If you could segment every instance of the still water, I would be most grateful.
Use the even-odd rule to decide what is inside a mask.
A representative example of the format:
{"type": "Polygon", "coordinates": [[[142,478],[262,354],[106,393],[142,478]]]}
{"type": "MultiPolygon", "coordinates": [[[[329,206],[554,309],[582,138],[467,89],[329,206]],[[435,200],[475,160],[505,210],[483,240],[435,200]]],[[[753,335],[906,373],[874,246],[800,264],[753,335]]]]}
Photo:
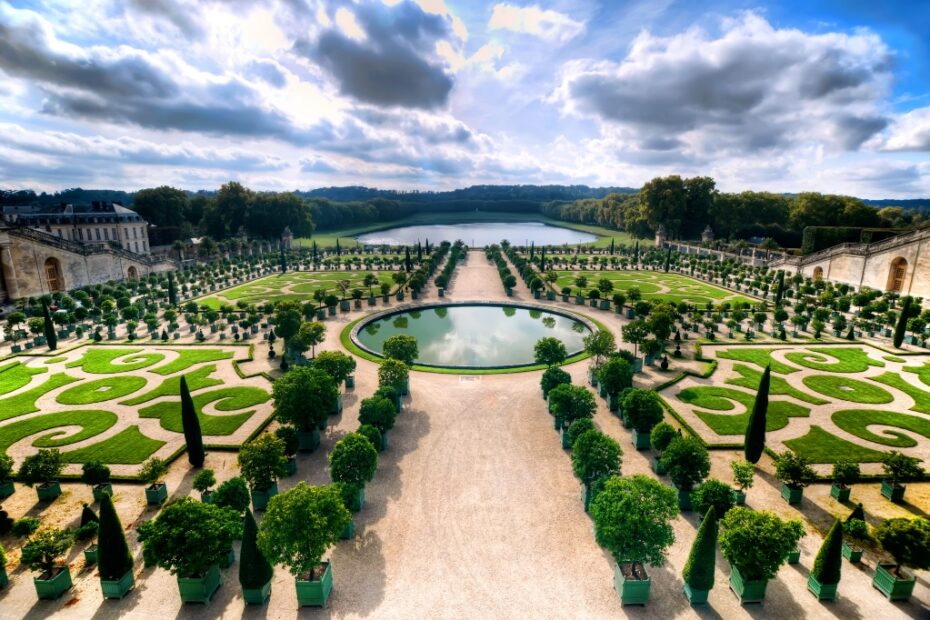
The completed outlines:
{"type": "Polygon", "coordinates": [[[483,247],[506,239],[515,245],[522,245],[529,241],[539,245],[571,245],[593,242],[598,238],[592,234],[537,222],[514,222],[510,223],[470,223],[439,225],[417,225],[397,227],[358,236],[356,240],[369,245],[411,245],[428,240],[432,243],[461,240],[472,247],[483,247]]]}

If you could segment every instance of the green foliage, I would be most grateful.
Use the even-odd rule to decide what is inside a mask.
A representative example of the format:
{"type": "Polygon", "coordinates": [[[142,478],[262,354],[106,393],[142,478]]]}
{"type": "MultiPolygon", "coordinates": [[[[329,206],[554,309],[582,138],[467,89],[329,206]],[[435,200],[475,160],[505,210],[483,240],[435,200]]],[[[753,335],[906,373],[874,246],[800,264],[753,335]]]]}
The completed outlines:
{"type": "Polygon", "coordinates": [[[596,541],[610,552],[618,563],[628,562],[661,566],[665,561],[667,548],[674,543],[675,537],[670,522],[679,513],[677,496],[674,490],[643,474],[623,478],[615,476],[608,478],[592,502],[590,510],[594,521],[596,541]]]}
{"type": "Polygon", "coordinates": [[[838,400],[864,404],[885,404],[893,401],[893,396],[887,391],[882,388],[866,382],[851,379],[846,377],[827,375],[814,375],[803,378],[804,385],[817,392],[838,400]]]}
{"type": "Polygon", "coordinates": [[[324,351],[315,357],[312,367],[322,370],[332,377],[338,386],[342,384],[346,379],[350,375],[355,371],[357,363],[352,357],[339,351],[324,351]]]}
{"type": "Polygon", "coordinates": [[[299,448],[299,443],[298,432],[296,428],[290,425],[281,425],[275,431],[275,435],[283,441],[285,446],[285,455],[289,458],[295,456],[299,448]]]}
{"type": "Polygon", "coordinates": [[[195,477],[192,484],[194,489],[202,493],[206,492],[217,483],[213,469],[205,468],[200,471],[195,477]]]}
{"type": "Polygon", "coordinates": [[[844,536],[855,543],[864,544],[871,542],[873,538],[868,525],[864,519],[860,518],[855,518],[851,515],[843,524],[843,530],[844,536]]]}
{"type": "Polygon", "coordinates": [[[817,554],[810,574],[822,584],[832,585],[839,583],[841,575],[842,559],[843,528],[841,523],[837,518],[829,531],[817,554]]]}
{"type": "Polygon", "coordinates": [[[611,476],[620,474],[623,451],[615,440],[599,431],[591,429],[581,434],[573,443],[571,460],[574,473],[584,484],[590,484],[597,480],[611,476]]]}
{"type": "Polygon", "coordinates": [[[419,354],[417,341],[415,337],[401,334],[392,336],[386,339],[383,345],[383,355],[387,358],[392,358],[403,362],[409,366],[414,363],[419,354]]]}
{"type": "Polygon", "coordinates": [[[124,464],[135,465],[143,462],[164,445],[164,441],[152,439],[142,434],[137,425],[133,425],[106,439],[79,449],[69,451],[63,454],[64,459],[72,463],[82,463],[97,459],[113,464],[124,464]]]}
{"type": "Polygon", "coordinates": [[[111,476],[111,472],[109,467],[99,460],[95,460],[83,464],[82,469],[81,481],[86,484],[93,486],[109,482],[111,476]]]}
{"type": "Polygon", "coordinates": [[[146,378],[135,376],[115,376],[97,380],[84,381],[62,392],[56,396],[56,402],[67,405],[83,405],[114,400],[135,392],[146,385],[146,378]]]}
{"type": "Polygon", "coordinates": [[[11,478],[14,470],[14,463],[12,457],[0,451],[0,481],[4,481],[11,478]]]}
{"type": "Polygon", "coordinates": [[[181,417],[189,463],[194,467],[201,467],[205,459],[205,454],[200,424],[196,411],[185,377],[181,376],[180,383],[181,417]]]}
{"type": "Polygon", "coordinates": [[[285,343],[296,336],[301,326],[301,322],[302,318],[300,310],[296,303],[292,302],[282,302],[277,305],[274,319],[275,333],[278,337],[284,339],[285,343]]]}
{"type": "Polygon", "coordinates": [[[895,426],[930,438],[930,421],[921,416],[902,414],[890,411],[872,410],[843,410],[832,413],[831,419],[838,427],[852,434],[865,440],[883,445],[897,447],[912,447],[917,445],[917,441],[908,434],[892,430],[895,426]],[[883,428],[880,433],[871,432],[868,427],[873,425],[892,428],[883,428]]]}
{"type": "Polygon", "coordinates": [[[201,577],[213,564],[219,564],[228,553],[234,539],[241,535],[240,515],[234,510],[211,503],[203,503],[187,497],[168,504],[155,519],[138,526],[139,539],[143,544],[143,555],[146,565],[157,565],[181,577],[190,578],[201,577]]]}
{"type": "Polygon", "coordinates": [[[45,575],[53,570],[57,561],[70,549],[74,541],[72,531],[50,527],[44,527],[36,532],[23,546],[20,564],[35,572],[45,575]]]}
{"type": "Polygon", "coordinates": [[[598,379],[604,387],[608,394],[615,396],[625,389],[632,387],[633,373],[633,367],[628,361],[619,356],[610,356],[610,358],[602,365],[598,371],[598,379]]]}
{"type": "Polygon", "coordinates": [[[544,337],[537,341],[534,347],[534,359],[537,364],[543,364],[550,367],[562,364],[567,357],[567,351],[564,344],[559,339],[552,337],[544,337]]]}
{"type": "Polygon", "coordinates": [[[705,511],[705,516],[698,530],[687,559],[682,575],[685,582],[693,590],[709,590],[713,587],[715,579],[716,550],[718,531],[718,519],[716,511],[711,507],[705,511]]]}
{"type": "Polygon", "coordinates": [[[863,349],[854,347],[812,347],[802,352],[789,352],[785,354],[786,359],[794,363],[811,369],[829,373],[858,373],[865,372],[870,366],[882,367],[885,363],[872,359],[863,349]],[[836,359],[836,362],[830,361],[831,357],[836,359]]]}
{"type": "Polygon", "coordinates": [[[661,461],[672,481],[678,489],[688,491],[707,477],[710,469],[710,459],[705,445],[696,437],[675,437],[662,453],[661,461]]]}
{"type": "MultiPolygon", "coordinates": [[[[265,389],[249,386],[233,386],[196,394],[193,399],[202,434],[210,436],[215,435],[231,435],[254,414],[254,410],[232,415],[208,415],[203,413],[204,407],[212,402],[218,411],[233,411],[264,403],[270,398],[265,389]]],[[[163,401],[139,410],[139,416],[146,418],[159,418],[162,428],[177,433],[183,432],[183,425],[178,401],[163,401]]]]}
{"type": "Polygon", "coordinates": [[[258,547],[269,561],[287,566],[294,576],[304,575],[319,565],[328,548],[337,542],[342,532],[351,520],[351,515],[344,505],[339,490],[334,486],[314,487],[300,481],[297,486],[274,497],[270,501],[260,526],[257,541],[258,547]]]}
{"type": "Polygon", "coordinates": [[[713,509],[716,516],[722,518],[734,505],[733,489],[724,482],[714,479],[709,479],[696,486],[690,495],[694,511],[700,514],[704,514],[713,509]]]}
{"type": "Polygon", "coordinates": [[[246,510],[244,517],[243,537],[240,554],[239,579],[241,586],[245,589],[261,589],[273,576],[274,568],[257,546],[258,528],[251,510],[246,510]]]}
{"type": "Polygon", "coordinates": [[[409,373],[409,369],[407,365],[399,360],[389,358],[385,358],[380,364],[378,371],[379,386],[386,386],[398,389],[408,380],[409,373]]]}
{"type": "Polygon", "coordinates": [[[19,537],[24,537],[29,535],[38,530],[40,523],[40,519],[33,517],[23,517],[13,522],[11,529],[12,534],[19,537]]]}
{"type": "Polygon", "coordinates": [[[882,458],[882,467],[887,479],[895,485],[902,481],[917,479],[923,475],[925,471],[919,466],[920,460],[915,457],[910,457],[896,451],[890,451],[882,458]]]}
{"type": "Polygon", "coordinates": [[[664,422],[660,422],[652,428],[650,435],[650,440],[653,448],[660,453],[667,447],[672,440],[679,436],[678,431],[668,423],[664,422]]]}
{"type": "Polygon", "coordinates": [[[233,509],[240,514],[247,509],[250,503],[250,495],[245,480],[241,477],[237,476],[223,482],[212,495],[211,499],[211,503],[219,507],[227,507],[233,509]]]}
{"type": "Polygon", "coordinates": [[[359,409],[359,420],[361,424],[374,426],[383,434],[393,428],[397,413],[394,403],[387,398],[378,395],[362,400],[359,409]]]}
{"type": "Polygon", "coordinates": [[[168,463],[164,460],[154,456],[144,463],[139,472],[139,479],[149,486],[157,484],[165,474],[168,468],[168,463]]]}
{"type": "Polygon", "coordinates": [[[832,479],[835,483],[843,486],[856,483],[860,479],[861,473],[860,468],[858,463],[847,460],[839,460],[834,465],[832,469],[832,479]]]}
{"type": "Polygon", "coordinates": [[[583,418],[590,418],[596,413],[597,407],[593,394],[584,387],[567,384],[562,384],[549,391],[549,401],[552,414],[562,419],[566,425],[570,425],[573,421],[583,418]]]}
{"type": "Polygon", "coordinates": [[[736,567],[746,581],[768,580],[774,577],[780,567],[786,560],[789,553],[796,549],[798,542],[805,532],[803,526],[799,520],[784,521],[770,511],[757,511],[738,506],[731,509],[721,521],[721,531],[719,537],[721,551],[730,564],[736,567]]]}
{"type": "Polygon", "coordinates": [[[571,423],[566,432],[567,432],[570,444],[573,446],[578,437],[590,430],[596,430],[592,418],[580,418],[571,423]]]}
{"type": "Polygon", "coordinates": [[[755,466],[747,461],[738,460],[734,460],[730,463],[734,481],[741,492],[753,486],[755,470],[755,466]]]}
{"type": "Polygon", "coordinates": [[[378,451],[367,438],[358,433],[349,433],[337,442],[328,456],[331,476],[334,482],[344,483],[356,486],[362,486],[373,478],[378,465],[378,451]]]}
{"type": "Polygon", "coordinates": [[[299,367],[293,369],[275,381],[273,385],[273,394],[276,418],[281,422],[291,424],[302,430],[310,430],[317,427],[320,422],[326,420],[338,395],[338,389],[334,380],[325,372],[319,369],[308,367],[299,367]]]}
{"type": "Polygon", "coordinates": [[[816,479],[816,473],[810,466],[806,458],[789,450],[775,457],[776,472],[776,477],[788,486],[792,488],[802,488],[807,486],[816,479]]]}
{"type": "Polygon", "coordinates": [[[285,442],[275,435],[268,433],[263,433],[241,447],[238,457],[238,463],[242,476],[252,489],[264,491],[272,486],[277,480],[285,475],[287,460],[285,453],[285,442]]]}
{"type": "Polygon", "coordinates": [[[918,569],[930,569],[930,520],[922,517],[913,518],[894,518],[886,520],[875,529],[875,537],[883,549],[892,555],[897,565],[918,569]]]}
{"type": "Polygon", "coordinates": [[[650,433],[654,426],[662,421],[664,410],[658,396],[654,391],[634,388],[627,391],[622,400],[622,407],[624,415],[629,419],[635,429],[640,433],[650,433]]]}
{"type": "Polygon", "coordinates": [[[910,311],[911,297],[904,297],[901,304],[901,308],[895,328],[893,338],[893,343],[896,348],[901,348],[906,331],[910,311]]]}
{"type": "Polygon", "coordinates": [[[765,445],[766,417],[768,405],[771,366],[767,365],[760,381],[755,401],[746,429],[744,441],[744,458],[751,463],[757,463],[761,457],[765,445]]]}
{"type": "Polygon", "coordinates": [[[551,367],[544,371],[540,381],[541,388],[546,396],[555,388],[561,384],[571,384],[571,376],[565,371],[558,367],[551,367]]]}
{"type": "Polygon", "coordinates": [[[361,424],[356,432],[366,438],[370,442],[372,446],[379,450],[382,442],[382,435],[380,430],[376,427],[370,424],[361,424]]]}
{"type": "Polygon", "coordinates": [[[60,451],[56,449],[40,449],[37,453],[27,456],[23,461],[18,472],[18,478],[29,487],[39,484],[44,484],[56,480],[63,470],[64,466],[60,451]]]}

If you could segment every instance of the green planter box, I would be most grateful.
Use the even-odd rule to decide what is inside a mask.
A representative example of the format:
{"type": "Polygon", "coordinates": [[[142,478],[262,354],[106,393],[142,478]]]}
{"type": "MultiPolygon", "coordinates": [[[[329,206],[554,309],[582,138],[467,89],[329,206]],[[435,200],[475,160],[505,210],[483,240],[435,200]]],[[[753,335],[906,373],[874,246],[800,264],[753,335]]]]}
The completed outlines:
{"type": "Polygon", "coordinates": [[[554,430],[561,431],[564,426],[564,419],[559,416],[554,416],[553,421],[554,430]]]}
{"type": "Polygon", "coordinates": [[[621,599],[621,605],[645,605],[649,600],[651,585],[651,579],[637,580],[629,580],[625,578],[619,565],[615,569],[614,586],[621,599]]]}
{"type": "Polygon", "coordinates": [[[329,597],[333,588],[333,581],[331,563],[326,561],[324,575],[318,580],[310,580],[296,579],[295,582],[298,604],[300,606],[310,606],[325,607],[329,597]]]}
{"type": "Polygon", "coordinates": [[[0,588],[3,588],[7,586],[9,582],[9,578],[4,567],[0,567],[0,588]]]}
{"type": "Polygon", "coordinates": [[[300,451],[308,452],[312,452],[317,449],[320,443],[320,433],[318,429],[314,429],[311,431],[298,431],[298,445],[300,451]]]}
{"type": "Polygon", "coordinates": [[[572,446],[569,435],[566,428],[562,428],[564,429],[560,429],[561,443],[561,447],[564,449],[570,449],[572,446]]]}
{"type": "Polygon", "coordinates": [[[242,588],[243,598],[246,604],[255,605],[261,605],[266,603],[270,597],[272,581],[269,578],[269,581],[259,588],[242,588]]]}
{"type": "Polygon", "coordinates": [[[178,576],[177,581],[182,602],[187,603],[197,602],[205,604],[209,603],[215,593],[219,588],[222,583],[222,578],[218,565],[213,565],[204,575],[198,578],[186,578],[178,576]]]}
{"type": "Polygon", "coordinates": [[[342,532],[340,536],[341,540],[349,540],[355,537],[356,528],[355,523],[353,518],[349,523],[342,532]]]}
{"type": "Polygon", "coordinates": [[[404,294],[402,291],[398,291],[395,297],[397,301],[404,301],[404,294]]]}
{"type": "Polygon", "coordinates": [[[852,563],[860,563],[863,553],[863,549],[844,542],[842,548],[842,555],[852,563]]]}
{"type": "Polygon", "coordinates": [[[899,502],[903,501],[903,497],[906,489],[905,485],[895,485],[889,481],[883,480],[881,484],[881,495],[893,502],[899,502]]]}
{"type": "Polygon", "coordinates": [[[734,566],[731,566],[731,573],[729,583],[729,587],[737,596],[741,604],[752,603],[761,603],[764,599],[768,581],[764,580],[754,581],[744,580],[738,569],[734,566]]]}
{"type": "Polygon", "coordinates": [[[145,489],[146,500],[149,505],[157,505],[161,504],[166,500],[168,495],[166,483],[159,483],[145,489]]]}
{"type": "Polygon", "coordinates": [[[111,483],[102,483],[104,484],[97,485],[92,488],[92,492],[95,503],[102,500],[104,494],[113,495],[113,488],[111,483]]]}
{"type": "Polygon", "coordinates": [[[62,567],[58,573],[49,579],[34,578],[34,584],[38,598],[41,600],[53,600],[57,599],[73,585],[70,570],[66,567],[62,567]]]}
{"type": "Polygon", "coordinates": [[[44,483],[36,487],[36,490],[39,501],[43,501],[45,502],[52,501],[61,495],[61,490],[60,483],[57,481],[48,483],[44,483]]]}
{"type": "Polygon", "coordinates": [[[286,464],[286,475],[288,476],[296,474],[297,470],[297,463],[295,457],[288,457],[286,464]]]}
{"type": "Polygon", "coordinates": [[[848,501],[852,490],[848,487],[841,486],[835,483],[831,484],[831,496],[839,502],[844,503],[848,501]]]}
{"type": "Polygon", "coordinates": [[[325,310],[321,308],[316,311],[316,318],[319,322],[320,321],[325,319],[326,314],[325,310]]]}
{"type": "Polygon", "coordinates": [[[100,579],[102,593],[104,598],[113,599],[122,599],[134,586],[134,578],[132,568],[118,580],[114,581],[100,579]]]}
{"type": "Polygon", "coordinates": [[[618,395],[607,394],[606,401],[607,399],[608,410],[613,413],[618,413],[620,405],[620,400],[618,395]]]}
{"type": "Polygon", "coordinates": [[[907,600],[912,594],[917,579],[913,576],[906,578],[899,578],[892,574],[891,570],[895,569],[896,565],[888,563],[879,563],[876,569],[872,584],[876,588],[878,589],[891,601],[907,600]]]}
{"type": "Polygon", "coordinates": [[[5,499],[11,496],[15,491],[14,484],[12,480],[5,480],[0,482],[0,500],[5,499]]]}
{"type": "Polygon", "coordinates": [[[708,598],[709,590],[701,590],[693,589],[685,582],[683,590],[687,599],[688,599],[691,605],[707,604],[708,598]]]}
{"type": "Polygon", "coordinates": [[[787,563],[793,565],[798,564],[800,561],[801,550],[796,549],[788,554],[787,559],[787,563]]]}
{"type": "Polygon", "coordinates": [[[213,493],[212,491],[203,491],[205,492],[201,492],[201,501],[204,503],[211,503],[212,499],[213,493]]]}
{"type": "Polygon", "coordinates": [[[733,491],[734,504],[741,506],[745,505],[746,493],[741,491],[733,491]]]}
{"type": "Polygon", "coordinates": [[[98,549],[96,544],[94,544],[84,550],[83,554],[85,559],[85,564],[89,565],[97,563],[98,555],[98,549]]]}
{"type": "Polygon", "coordinates": [[[355,386],[355,376],[353,375],[348,375],[345,381],[345,385],[347,389],[353,389],[355,386]]]}
{"type": "Polygon", "coordinates": [[[808,579],[807,588],[816,596],[818,600],[835,601],[837,594],[837,584],[822,584],[811,574],[808,579]]]}
{"type": "Polygon", "coordinates": [[[365,503],[365,491],[364,487],[360,487],[353,496],[351,504],[348,506],[349,510],[355,513],[359,512],[363,507],[365,503]]]}
{"type": "Polygon", "coordinates": [[[641,433],[634,428],[632,432],[632,441],[637,451],[638,450],[644,450],[650,448],[650,433],[641,433]]]}
{"type": "Polygon", "coordinates": [[[337,311],[337,307],[335,306],[328,306],[327,309],[327,314],[330,316],[335,316],[337,311]]]}
{"type": "Polygon", "coordinates": [[[587,513],[589,510],[590,504],[593,499],[593,491],[589,483],[582,483],[582,490],[581,497],[583,505],[584,511],[587,513]]]}
{"type": "Polygon", "coordinates": [[[598,391],[600,396],[603,397],[607,397],[608,393],[605,385],[601,384],[598,391]]]}
{"type": "Polygon", "coordinates": [[[277,483],[273,483],[271,486],[263,490],[251,489],[251,496],[253,505],[256,510],[265,510],[270,499],[279,493],[277,483]]]}
{"type": "Polygon", "coordinates": [[[803,496],[803,487],[791,487],[786,484],[782,484],[781,489],[781,496],[791,505],[796,505],[801,503],[803,496]]]}
{"type": "Polygon", "coordinates": [[[660,455],[653,455],[651,459],[651,466],[654,472],[658,475],[665,475],[666,471],[665,467],[662,463],[660,455]]]}
{"type": "Polygon", "coordinates": [[[236,558],[234,550],[231,546],[230,549],[226,557],[222,560],[220,564],[220,568],[224,569],[228,568],[234,564],[236,558]]]}
{"type": "Polygon", "coordinates": [[[546,297],[548,301],[555,301],[556,299],[556,295],[554,292],[550,291],[546,293],[546,297]]]}
{"type": "Polygon", "coordinates": [[[341,312],[346,312],[350,310],[350,305],[349,301],[345,300],[343,300],[342,302],[341,300],[339,307],[341,312]]]}
{"type": "Polygon", "coordinates": [[[679,505],[681,511],[691,511],[693,507],[691,499],[691,491],[678,489],[678,493],[679,505]]]}
{"type": "Polygon", "coordinates": [[[382,432],[381,435],[381,443],[378,451],[382,451],[382,452],[388,448],[388,433],[386,432],[382,432]]]}

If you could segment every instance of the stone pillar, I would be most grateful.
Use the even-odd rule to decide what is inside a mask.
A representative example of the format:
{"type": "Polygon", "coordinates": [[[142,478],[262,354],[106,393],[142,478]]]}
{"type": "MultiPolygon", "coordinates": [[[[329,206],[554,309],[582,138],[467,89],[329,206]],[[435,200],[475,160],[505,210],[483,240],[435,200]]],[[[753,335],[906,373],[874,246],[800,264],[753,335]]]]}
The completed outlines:
{"type": "Polygon", "coordinates": [[[6,287],[7,296],[11,301],[20,297],[19,293],[16,273],[11,250],[12,246],[12,242],[6,233],[0,236],[0,268],[2,268],[3,277],[6,287]]]}

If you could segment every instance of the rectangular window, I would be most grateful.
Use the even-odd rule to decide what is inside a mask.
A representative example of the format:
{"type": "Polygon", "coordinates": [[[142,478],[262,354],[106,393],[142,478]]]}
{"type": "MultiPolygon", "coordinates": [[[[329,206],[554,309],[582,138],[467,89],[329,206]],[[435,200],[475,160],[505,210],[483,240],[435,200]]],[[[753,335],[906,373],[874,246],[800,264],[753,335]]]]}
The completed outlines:
{"type": "Polygon", "coordinates": [[[96,240],[99,241],[101,240],[100,230],[99,227],[97,228],[95,228],[96,240]]]}
{"type": "Polygon", "coordinates": [[[135,252],[138,253],[139,251],[138,242],[136,241],[134,241],[135,252]]]}
{"type": "Polygon", "coordinates": [[[105,228],[104,229],[104,239],[105,241],[109,241],[109,230],[105,228]]]}
{"type": "Polygon", "coordinates": [[[114,240],[118,240],[117,228],[113,227],[115,228],[112,228],[112,235],[114,240]]]}

